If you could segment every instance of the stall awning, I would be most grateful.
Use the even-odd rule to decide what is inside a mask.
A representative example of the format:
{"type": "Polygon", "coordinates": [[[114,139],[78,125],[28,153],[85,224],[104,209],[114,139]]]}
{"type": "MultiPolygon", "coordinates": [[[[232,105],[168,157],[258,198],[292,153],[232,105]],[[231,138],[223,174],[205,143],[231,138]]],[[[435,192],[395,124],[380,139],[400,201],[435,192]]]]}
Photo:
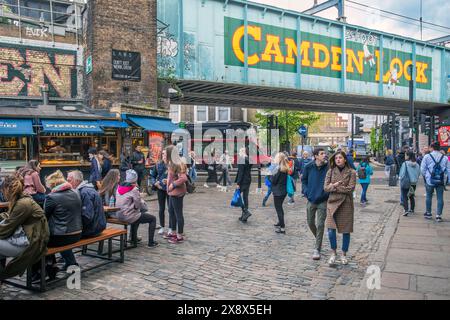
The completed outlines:
{"type": "Polygon", "coordinates": [[[57,120],[51,119],[53,120],[41,120],[43,131],[49,133],[53,132],[74,133],[89,133],[96,134],[103,133],[103,131],[100,127],[98,121],[93,121],[71,120],[57,120]]]}
{"type": "Polygon", "coordinates": [[[129,127],[128,124],[122,121],[112,120],[99,120],[99,123],[100,127],[107,128],[127,128],[129,127]]]}
{"type": "Polygon", "coordinates": [[[179,128],[176,124],[172,123],[170,119],[161,118],[145,117],[131,116],[127,116],[127,118],[138,126],[143,128],[148,131],[163,132],[168,132],[170,133],[179,128]]]}
{"type": "Polygon", "coordinates": [[[34,135],[33,127],[31,119],[6,119],[2,118],[4,119],[0,119],[0,136],[25,136],[34,135]]]}

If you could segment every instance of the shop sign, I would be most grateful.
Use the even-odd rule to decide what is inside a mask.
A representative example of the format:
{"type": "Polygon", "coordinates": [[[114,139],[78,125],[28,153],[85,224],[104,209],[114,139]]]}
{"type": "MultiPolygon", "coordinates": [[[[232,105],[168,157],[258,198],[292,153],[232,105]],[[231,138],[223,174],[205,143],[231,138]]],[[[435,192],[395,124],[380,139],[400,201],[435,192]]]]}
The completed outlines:
{"type": "Polygon", "coordinates": [[[49,132],[51,133],[46,133],[42,136],[62,137],[85,137],[93,135],[91,134],[80,132],[49,132]]]}
{"type": "Polygon", "coordinates": [[[76,124],[45,124],[44,129],[45,132],[45,129],[60,129],[65,130],[63,129],[71,130],[76,129],[74,130],[91,129],[96,129],[99,127],[96,125],[76,124]]]}
{"type": "Polygon", "coordinates": [[[143,136],[143,129],[141,128],[134,128],[132,129],[131,130],[131,137],[136,138],[143,138],[144,134],[143,136]]]}
{"type": "Polygon", "coordinates": [[[117,136],[117,131],[111,130],[105,130],[103,135],[106,136],[117,136]]]}
{"type": "Polygon", "coordinates": [[[112,49],[112,78],[115,80],[141,81],[141,58],[139,52],[133,52],[116,50],[112,49]]]}
{"type": "Polygon", "coordinates": [[[17,124],[15,123],[6,122],[0,121],[0,128],[12,129],[16,129],[17,128],[17,124]]]}

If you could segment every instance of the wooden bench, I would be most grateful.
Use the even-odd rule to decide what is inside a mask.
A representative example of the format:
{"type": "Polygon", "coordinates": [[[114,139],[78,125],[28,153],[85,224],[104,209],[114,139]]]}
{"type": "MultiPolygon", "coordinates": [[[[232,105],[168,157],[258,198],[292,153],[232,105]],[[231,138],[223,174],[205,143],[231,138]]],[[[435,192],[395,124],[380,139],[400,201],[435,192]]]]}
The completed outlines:
{"type": "MultiPolygon", "coordinates": [[[[119,225],[123,226],[123,227],[127,234],[126,233],[126,237],[128,237],[128,226],[130,226],[130,224],[126,222],[120,221],[119,219],[109,217],[111,218],[107,218],[107,223],[112,224],[119,225]]],[[[126,238],[125,245],[125,249],[134,248],[138,247],[137,246],[137,242],[132,243],[132,246],[129,247],[127,244],[127,240],[126,238]]]]}
{"type": "MultiPolygon", "coordinates": [[[[48,248],[46,256],[52,255],[77,248],[84,248],[92,244],[108,241],[108,251],[107,256],[96,254],[91,254],[84,250],[82,250],[82,254],[91,257],[100,258],[98,259],[107,260],[92,267],[80,270],[82,273],[88,271],[101,267],[114,262],[124,263],[124,249],[126,230],[122,230],[113,228],[106,228],[99,236],[85,239],[82,239],[76,243],[62,247],[48,248]],[[120,237],[120,253],[119,257],[113,257],[112,240],[117,237],[120,237]]],[[[26,286],[13,280],[5,280],[2,282],[24,289],[43,292],[46,291],[47,286],[68,278],[70,274],[60,278],[46,282],[46,257],[44,256],[40,262],[40,282],[38,288],[32,285],[32,271],[31,266],[27,269],[26,276],[26,286]]]]}

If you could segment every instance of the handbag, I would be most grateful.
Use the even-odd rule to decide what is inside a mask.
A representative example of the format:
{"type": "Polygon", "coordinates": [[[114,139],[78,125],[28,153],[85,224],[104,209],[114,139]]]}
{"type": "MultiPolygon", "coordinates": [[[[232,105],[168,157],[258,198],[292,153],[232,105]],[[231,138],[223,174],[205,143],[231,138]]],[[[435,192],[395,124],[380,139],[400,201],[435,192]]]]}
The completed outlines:
{"type": "Polygon", "coordinates": [[[400,179],[400,187],[403,189],[410,189],[411,185],[411,183],[407,166],[406,162],[405,164],[405,167],[406,171],[404,176],[400,179]]]}
{"type": "MultiPolygon", "coordinates": [[[[12,245],[20,247],[26,247],[30,244],[26,234],[22,226],[20,225],[10,237],[5,239],[3,239],[7,241],[12,245]]],[[[0,224],[4,224],[5,220],[1,220],[0,224]]]]}
{"type": "Polygon", "coordinates": [[[236,189],[234,193],[233,197],[231,201],[231,206],[236,207],[243,207],[243,201],[241,195],[240,189],[236,189]]]}
{"type": "Polygon", "coordinates": [[[415,190],[413,186],[414,185],[411,185],[408,191],[407,197],[410,198],[410,197],[414,197],[415,195],[415,190]]]}
{"type": "Polygon", "coordinates": [[[292,177],[289,175],[287,175],[287,179],[286,190],[289,197],[293,197],[295,192],[294,187],[294,183],[292,177]]]}
{"type": "Polygon", "coordinates": [[[188,193],[194,193],[196,188],[195,184],[192,180],[191,176],[189,175],[187,175],[186,188],[188,193]]]}

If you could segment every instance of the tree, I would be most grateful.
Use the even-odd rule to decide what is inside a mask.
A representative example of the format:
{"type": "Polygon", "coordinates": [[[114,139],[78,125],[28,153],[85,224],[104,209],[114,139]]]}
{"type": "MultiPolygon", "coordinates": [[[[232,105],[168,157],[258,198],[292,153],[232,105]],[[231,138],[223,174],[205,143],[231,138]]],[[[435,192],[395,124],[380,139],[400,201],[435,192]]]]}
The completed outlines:
{"type": "Polygon", "coordinates": [[[287,133],[288,139],[286,142],[286,134],[280,135],[280,143],[285,145],[287,141],[291,142],[292,141],[298,140],[298,133],[297,131],[301,125],[309,126],[318,120],[320,117],[317,113],[313,112],[301,111],[293,111],[275,110],[269,109],[262,113],[259,112],[255,115],[257,124],[263,128],[267,128],[267,114],[272,114],[278,117],[278,123],[279,129],[286,130],[286,122],[287,124],[287,133]]]}
{"type": "Polygon", "coordinates": [[[373,155],[376,155],[383,150],[384,146],[384,142],[382,134],[382,130],[380,128],[376,129],[377,128],[373,128],[371,129],[370,140],[370,148],[372,152],[373,155]]]}

